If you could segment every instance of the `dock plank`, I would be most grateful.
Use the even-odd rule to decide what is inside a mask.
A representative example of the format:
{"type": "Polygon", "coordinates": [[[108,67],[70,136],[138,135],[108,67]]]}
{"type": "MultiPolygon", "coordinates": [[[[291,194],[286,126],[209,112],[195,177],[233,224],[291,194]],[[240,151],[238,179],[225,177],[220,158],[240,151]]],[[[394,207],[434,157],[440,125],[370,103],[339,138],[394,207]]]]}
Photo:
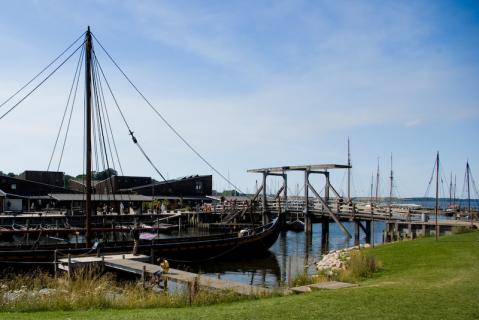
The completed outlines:
{"type": "MultiPolygon", "coordinates": [[[[232,291],[242,295],[264,295],[273,293],[272,289],[249,285],[233,281],[218,279],[177,269],[170,268],[168,273],[164,273],[162,277],[169,280],[185,283],[197,283],[199,286],[222,290],[232,291]]],[[[147,274],[152,275],[160,269],[158,265],[127,259],[105,259],[105,266],[109,268],[124,271],[141,275],[144,267],[147,274]]]]}

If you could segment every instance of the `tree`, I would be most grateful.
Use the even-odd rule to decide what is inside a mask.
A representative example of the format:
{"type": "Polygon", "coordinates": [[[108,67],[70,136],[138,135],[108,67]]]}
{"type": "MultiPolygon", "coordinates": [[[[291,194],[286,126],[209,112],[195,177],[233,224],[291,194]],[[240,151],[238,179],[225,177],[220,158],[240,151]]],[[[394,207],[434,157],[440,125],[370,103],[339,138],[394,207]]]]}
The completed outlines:
{"type": "Polygon", "coordinates": [[[96,180],[104,180],[110,177],[118,174],[116,170],[111,168],[106,169],[106,170],[98,172],[93,175],[93,178],[96,180]]]}
{"type": "MultiPolygon", "coordinates": [[[[118,175],[118,173],[115,169],[109,168],[101,172],[92,171],[92,179],[95,180],[104,180],[110,177],[111,176],[118,175]]],[[[86,175],[84,174],[80,174],[75,177],[78,179],[82,179],[86,177],[86,175]]]]}

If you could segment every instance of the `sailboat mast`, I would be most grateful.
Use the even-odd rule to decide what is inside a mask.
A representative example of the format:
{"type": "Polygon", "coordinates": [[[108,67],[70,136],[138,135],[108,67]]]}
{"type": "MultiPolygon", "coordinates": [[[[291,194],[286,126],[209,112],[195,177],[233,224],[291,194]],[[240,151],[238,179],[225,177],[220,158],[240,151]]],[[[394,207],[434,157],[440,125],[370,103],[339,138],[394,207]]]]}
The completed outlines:
{"type": "Polygon", "coordinates": [[[376,187],[375,198],[377,204],[379,200],[379,198],[378,200],[379,194],[379,158],[378,156],[377,163],[377,168],[376,183],[376,187]]]}
{"type": "Polygon", "coordinates": [[[438,206],[439,186],[439,152],[437,152],[436,163],[436,192],[435,211],[435,233],[436,241],[438,238],[438,206]]]}
{"type": "Polygon", "coordinates": [[[91,247],[91,215],[92,207],[91,198],[92,190],[91,186],[92,182],[92,143],[91,139],[92,127],[92,97],[91,93],[92,85],[92,71],[91,67],[92,49],[92,39],[89,25],[86,33],[85,50],[85,86],[86,90],[85,94],[86,102],[86,174],[86,217],[85,221],[86,227],[86,246],[91,247]]]}
{"type": "Polygon", "coordinates": [[[468,203],[468,213],[470,217],[471,223],[472,225],[472,218],[471,207],[470,190],[470,169],[468,161],[467,160],[466,167],[466,171],[467,185],[468,203]]]}
{"type": "Polygon", "coordinates": [[[351,201],[350,189],[351,171],[351,163],[350,146],[350,141],[348,136],[348,139],[348,175],[348,184],[347,189],[348,203],[352,202],[351,201]]]}
{"type": "Polygon", "coordinates": [[[393,181],[393,157],[391,152],[390,163],[390,180],[389,205],[389,219],[391,219],[392,213],[392,209],[391,207],[392,203],[392,199],[393,181]]]}
{"type": "Polygon", "coordinates": [[[373,190],[374,178],[374,174],[373,171],[371,177],[370,192],[370,203],[372,206],[373,198],[373,190]]]}
{"type": "Polygon", "coordinates": [[[452,190],[453,186],[452,181],[452,173],[451,171],[450,178],[449,194],[449,203],[452,204],[452,190]]]}
{"type": "MultiPolygon", "coordinates": [[[[457,176],[455,173],[454,180],[454,185],[453,198],[453,202],[455,206],[456,203],[456,190],[457,186],[456,184],[457,180],[457,176]]],[[[459,208],[461,207],[459,206],[458,206],[459,208]]]]}

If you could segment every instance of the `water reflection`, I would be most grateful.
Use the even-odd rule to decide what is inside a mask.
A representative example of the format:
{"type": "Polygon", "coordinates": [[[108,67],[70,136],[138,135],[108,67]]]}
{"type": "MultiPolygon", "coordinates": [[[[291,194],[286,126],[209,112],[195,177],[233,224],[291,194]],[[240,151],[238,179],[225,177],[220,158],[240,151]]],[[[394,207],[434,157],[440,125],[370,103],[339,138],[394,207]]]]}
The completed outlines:
{"type": "MultiPolygon", "coordinates": [[[[289,281],[305,271],[313,272],[315,263],[321,258],[323,248],[321,236],[321,223],[313,224],[312,236],[308,237],[303,231],[298,233],[290,231],[281,233],[275,244],[271,247],[270,252],[267,256],[251,259],[247,259],[247,257],[234,257],[236,258],[220,261],[214,261],[197,265],[187,265],[179,266],[190,270],[194,272],[199,272],[209,276],[272,288],[278,287],[289,283],[289,281]]],[[[329,250],[344,248],[349,247],[354,245],[354,239],[347,239],[335,223],[331,223],[329,227],[329,250]]],[[[382,234],[384,227],[384,222],[375,222],[374,227],[374,242],[377,244],[382,243],[382,234]]],[[[347,222],[343,225],[354,235],[354,223],[347,222]]],[[[365,243],[365,235],[361,232],[360,242],[365,243]]]]}

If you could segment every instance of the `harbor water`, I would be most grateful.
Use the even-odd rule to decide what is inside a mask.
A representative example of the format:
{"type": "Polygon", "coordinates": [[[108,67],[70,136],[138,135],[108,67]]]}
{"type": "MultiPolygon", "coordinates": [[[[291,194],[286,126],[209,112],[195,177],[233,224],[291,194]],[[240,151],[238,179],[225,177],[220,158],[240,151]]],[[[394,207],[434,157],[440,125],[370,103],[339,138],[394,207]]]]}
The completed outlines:
{"type": "MultiPolygon", "coordinates": [[[[280,234],[278,239],[265,256],[252,258],[245,256],[240,256],[222,260],[216,260],[200,264],[180,265],[178,267],[209,276],[229,280],[272,288],[286,285],[297,276],[306,272],[313,273],[315,262],[320,260],[324,250],[321,246],[321,224],[313,224],[312,237],[307,237],[305,232],[284,231],[280,234]]],[[[354,245],[354,239],[347,239],[336,223],[330,223],[329,250],[346,248],[354,245]]],[[[374,243],[378,245],[382,243],[384,223],[377,220],[374,224],[374,243]]],[[[354,224],[346,221],[343,225],[354,235],[354,224]]],[[[361,232],[360,242],[365,244],[365,235],[361,232]]]]}

